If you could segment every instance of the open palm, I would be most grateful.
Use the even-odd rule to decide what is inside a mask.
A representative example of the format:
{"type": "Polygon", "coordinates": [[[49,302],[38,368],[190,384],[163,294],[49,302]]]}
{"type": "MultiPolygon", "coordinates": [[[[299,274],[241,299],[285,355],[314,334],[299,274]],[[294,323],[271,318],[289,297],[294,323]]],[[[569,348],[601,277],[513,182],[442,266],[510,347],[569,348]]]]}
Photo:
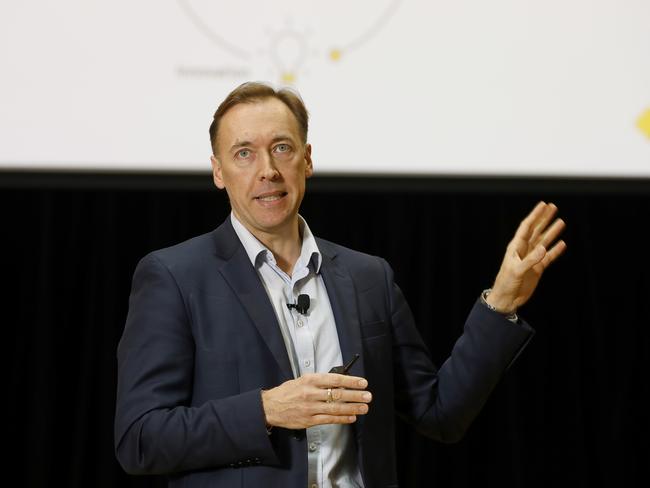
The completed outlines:
{"type": "Polygon", "coordinates": [[[497,310],[507,313],[514,311],[528,301],[536,288],[543,273],[566,249],[566,243],[562,240],[555,242],[557,238],[566,226],[563,220],[558,218],[553,221],[558,208],[552,203],[539,202],[529,215],[522,221],[517,230],[514,237],[507,246],[505,255],[488,300],[497,310]]]}

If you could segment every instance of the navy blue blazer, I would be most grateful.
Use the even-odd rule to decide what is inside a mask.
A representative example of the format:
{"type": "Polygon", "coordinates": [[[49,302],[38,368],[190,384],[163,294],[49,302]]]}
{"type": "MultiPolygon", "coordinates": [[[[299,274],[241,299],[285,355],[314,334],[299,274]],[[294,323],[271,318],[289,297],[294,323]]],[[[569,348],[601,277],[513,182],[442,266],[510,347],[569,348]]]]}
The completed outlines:
{"type": "MultiPolygon", "coordinates": [[[[263,286],[229,220],[214,231],[169,248],[154,252],[141,259],[134,274],[127,321],[118,349],[118,382],[115,423],[116,457],[127,472],[137,474],[169,474],[171,487],[247,487],[268,486],[304,488],[307,484],[307,449],[305,432],[276,428],[270,436],[266,432],[260,392],[294,378],[276,316],[263,286]]],[[[356,353],[361,355],[350,373],[367,378],[373,398],[368,415],[359,416],[354,428],[361,471],[366,488],[397,486],[395,451],[395,413],[401,416],[425,435],[446,442],[457,441],[464,433],[503,374],[534,333],[526,323],[513,324],[477,301],[449,358],[438,370],[418,333],[411,311],[394,280],[392,270],[384,260],[317,239],[323,257],[321,271],[334,312],[344,363],[356,353]]]]}

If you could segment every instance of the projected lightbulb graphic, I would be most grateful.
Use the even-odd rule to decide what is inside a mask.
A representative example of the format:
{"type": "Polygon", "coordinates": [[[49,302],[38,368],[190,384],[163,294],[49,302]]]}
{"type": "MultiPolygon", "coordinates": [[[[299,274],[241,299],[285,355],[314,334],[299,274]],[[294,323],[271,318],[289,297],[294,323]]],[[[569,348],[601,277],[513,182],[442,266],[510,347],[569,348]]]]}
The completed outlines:
{"type": "Polygon", "coordinates": [[[305,35],[293,30],[284,30],[276,34],[272,40],[270,48],[270,54],[275,66],[279,68],[280,81],[285,84],[293,84],[296,80],[300,69],[304,63],[308,52],[308,43],[305,35]]]}
{"type": "Polygon", "coordinates": [[[210,41],[239,60],[257,68],[261,65],[270,64],[275,77],[283,84],[294,84],[308,68],[309,63],[320,58],[330,63],[339,63],[353,52],[365,45],[380,32],[397,10],[402,0],[356,0],[352,2],[345,0],[274,0],[251,0],[244,2],[227,2],[223,0],[177,0],[189,21],[210,41]]]}

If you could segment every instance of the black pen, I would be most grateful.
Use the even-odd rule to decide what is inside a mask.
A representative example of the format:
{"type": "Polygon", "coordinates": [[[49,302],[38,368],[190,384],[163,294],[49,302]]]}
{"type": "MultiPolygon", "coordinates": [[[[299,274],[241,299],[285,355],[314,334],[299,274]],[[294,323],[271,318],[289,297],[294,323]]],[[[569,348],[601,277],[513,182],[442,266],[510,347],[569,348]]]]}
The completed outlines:
{"type": "Polygon", "coordinates": [[[357,359],[361,356],[357,353],[356,353],[353,358],[349,361],[347,365],[343,366],[337,366],[332,368],[328,373],[347,374],[349,370],[357,359]]]}

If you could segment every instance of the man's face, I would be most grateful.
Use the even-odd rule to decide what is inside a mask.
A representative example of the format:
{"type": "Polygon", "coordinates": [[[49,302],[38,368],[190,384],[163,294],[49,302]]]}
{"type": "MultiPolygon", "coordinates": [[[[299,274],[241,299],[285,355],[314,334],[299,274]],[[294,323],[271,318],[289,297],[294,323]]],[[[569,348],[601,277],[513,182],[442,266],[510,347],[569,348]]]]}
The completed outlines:
{"type": "Polygon", "coordinates": [[[234,105],[221,119],[217,139],[217,154],[211,158],[215,185],[227,191],[235,215],[256,237],[289,235],[297,229],[297,215],[305,190],[305,180],[313,174],[310,145],[302,143],[297,121],[287,106],[278,99],[268,98],[257,102],[234,105]]]}

